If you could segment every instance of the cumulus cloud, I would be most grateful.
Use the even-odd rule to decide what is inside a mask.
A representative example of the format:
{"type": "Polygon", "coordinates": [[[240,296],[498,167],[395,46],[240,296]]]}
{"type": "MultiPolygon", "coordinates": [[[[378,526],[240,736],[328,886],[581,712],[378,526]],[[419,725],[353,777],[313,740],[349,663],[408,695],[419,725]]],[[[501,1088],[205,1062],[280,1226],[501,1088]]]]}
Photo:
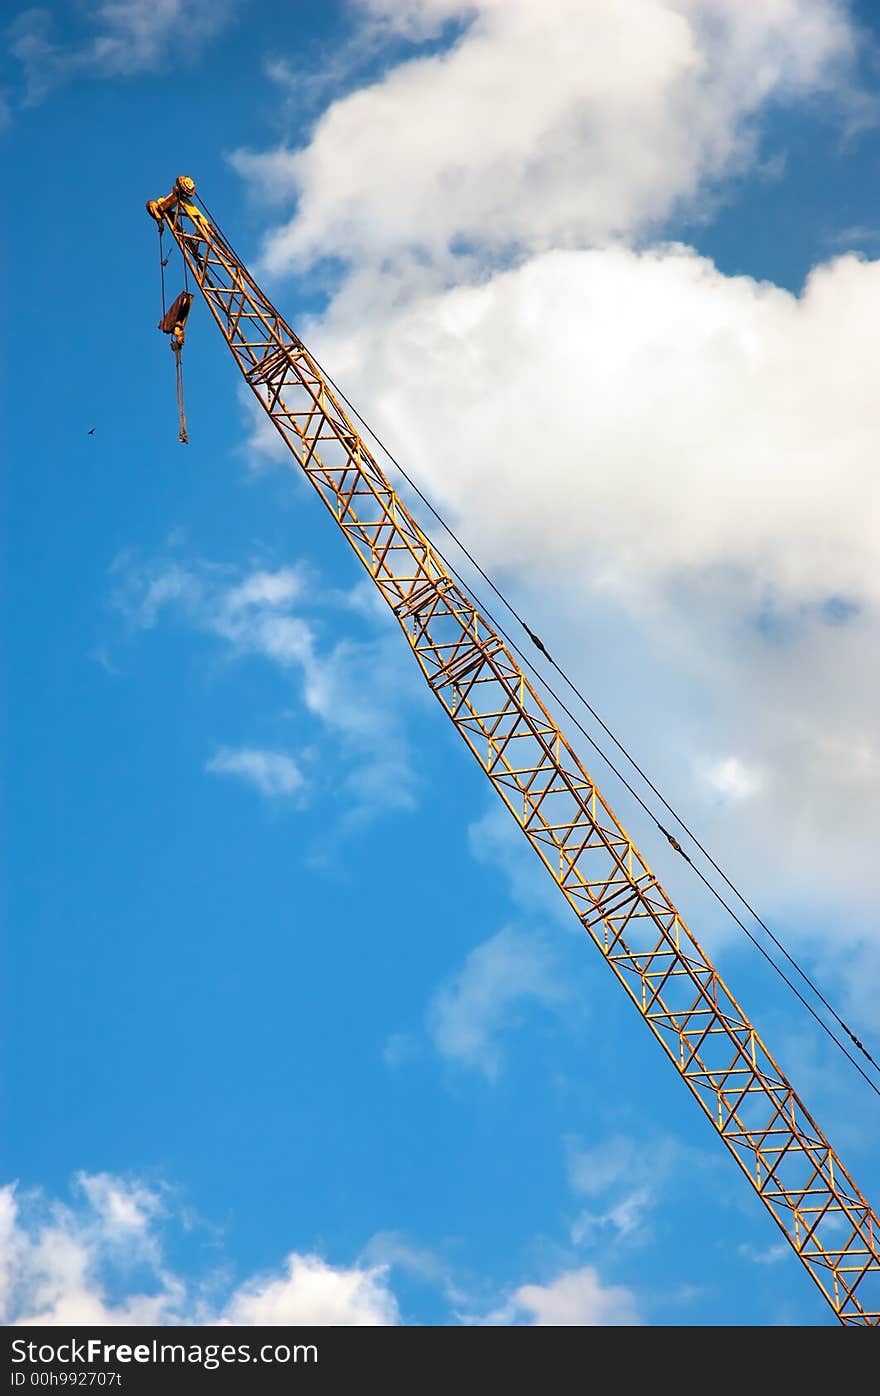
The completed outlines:
{"type": "Polygon", "coordinates": [[[224,1321],[234,1324],[382,1326],[394,1325],[400,1320],[397,1303],[387,1286],[387,1268],[383,1266],[334,1268],[317,1256],[292,1254],[287,1260],[284,1272],[280,1277],[262,1277],[238,1288],[224,1309],[224,1321]]]}
{"type": "Polygon", "coordinates": [[[10,1185],[0,1188],[0,1323],[26,1325],[137,1324],[141,1325],[222,1324],[388,1325],[399,1321],[398,1305],[387,1283],[387,1267],[377,1264],[334,1267],[317,1255],[292,1252],[277,1273],[258,1274],[220,1295],[221,1277],[210,1274],[189,1282],[170,1270],[164,1260],[161,1224],[167,1215],[166,1200],[157,1188],[105,1174],[76,1177],[72,1204],[59,1203],[37,1193],[22,1193],[10,1185]]]}
{"type": "Polygon", "coordinates": [[[344,295],[321,329],[324,355],[400,438],[443,503],[480,520],[481,555],[497,567],[516,559],[538,580],[572,575],[625,598],[702,571],[734,574],[742,602],[757,609],[765,599],[782,608],[860,597],[880,604],[876,555],[880,518],[873,447],[880,421],[868,370],[872,318],[865,307],[880,302],[880,265],[848,255],[815,270],[800,296],[747,277],[727,277],[687,247],[638,252],[623,248],[545,254],[484,283],[422,297],[382,319],[353,332],[344,295]],[[540,438],[540,454],[510,446],[540,438]]]}
{"type": "Polygon", "coordinates": [[[479,1071],[491,1080],[497,1079],[503,1060],[500,1038],[530,1007],[559,1008],[567,997],[566,986],[553,945],[539,935],[508,926],[470,952],[462,968],[449,983],[439,989],[428,1009],[428,1031],[437,1052],[458,1064],[479,1071]]]}
{"type": "Polygon", "coordinates": [[[269,798],[288,797],[302,793],[305,782],[305,778],[294,760],[285,753],[249,747],[234,748],[221,748],[206,765],[208,772],[235,776],[254,786],[260,793],[269,798]]]}
{"type": "Polygon", "coordinates": [[[275,273],[331,255],[374,263],[403,254],[446,258],[577,245],[643,232],[695,197],[703,184],[738,166],[755,145],[751,118],[769,98],[829,88],[852,57],[854,41],[845,13],[834,0],[771,0],[759,6],[734,6],[719,0],[632,0],[586,5],[579,0],[483,0],[462,4],[444,3],[369,3],[365,9],[409,37],[434,36],[448,18],[467,21],[453,45],[399,64],[378,81],[332,103],[305,149],[239,153],[238,165],[251,179],[297,198],[296,215],[268,238],[264,263],[275,273]]]}
{"type": "Polygon", "coordinates": [[[25,104],[39,103],[56,86],[72,77],[126,78],[151,70],[182,54],[191,60],[204,44],[227,24],[237,8],[238,0],[101,0],[89,8],[86,34],[59,39],[55,19],[50,11],[39,6],[22,12],[8,29],[9,51],[20,62],[25,88],[25,104]]]}
{"type": "Polygon", "coordinates": [[[878,839],[880,592],[880,486],[874,460],[880,415],[870,376],[869,306],[880,301],[880,264],[845,256],[815,270],[800,296],[744,277],[729,278],[687,248],[622,249],[546,253],[481,284],[421,296],[372,321],[350,316],[346,290],[320,326],[321,353],[357,400],[373,403],[378,424],[492,570],[532,593],[533,622],[543,634],[545,613],[564,639],[554,649],[594,695],[597,660],[614,709],[627,714],[629,743],[719,849],[731,849],[752,886],[778,897],[775,830],[786,830],[787,883],[803,877],[811,899],[832,889],[864,929],[872,898],[851,874],[850,853],[857,845],[865,858],[878,839]],[[608,683],[606,654],[628,678],[625,685],[608,683]],[[813,851],[820,840],[835,860],[820,868],[813,851]]]}
{"type": "Polygon", "coordinates": [[[161,1193],[142,1184],[105,1175],[78,1175],[74,1182],[75,1205],[53,1202],[37,1193],[21,1194],[12,1186],[0,1187],[0,1322],[30,1324],[140,1323],[147,1324],[174,1321],[185,1293],[179,1280],[163,1270],[156,1243],[155,1223],[164,1211],[161,1193]],[[123,1284],[136,1266],[152,1271],[152,1283],[143,1292],[110,1294],[111,1276],[123,1284]]]}
{"type": "Polygon", "coordinates": [[[852,952],[874,933],[872,892],[851,868],[868,865],[880,831],[878,820],[880,637],[880,482],[874,462],[880,415],[870,371],[872,307],[880,301],[880,263],[848,254],[816,267],[798,294],[748,276],[727,276],[691,248],[663,241],[671,213],[716,213],[726,177],[745,174],[759,155],[762,119],[771,106],[822,95],[827,113],[857,92],[858,36],[847,7],[832,0],[777,0],[755,7],[710,0],[627,0],[613,5],[364,1],[364,12],[417,42],[452,22],[452,42],[416,56],[329,106],[305,147],[269,151],[246,170],[296,201],[292,217],[270,229],[264,258],[272,272],[303,271],[327,255],[343,267],[327,307],[302,332],[490,568],[513,589],[555,651],[622,730],[624,738],[768,915],[789,917],[801,935],[835,938],[852,952]]]}

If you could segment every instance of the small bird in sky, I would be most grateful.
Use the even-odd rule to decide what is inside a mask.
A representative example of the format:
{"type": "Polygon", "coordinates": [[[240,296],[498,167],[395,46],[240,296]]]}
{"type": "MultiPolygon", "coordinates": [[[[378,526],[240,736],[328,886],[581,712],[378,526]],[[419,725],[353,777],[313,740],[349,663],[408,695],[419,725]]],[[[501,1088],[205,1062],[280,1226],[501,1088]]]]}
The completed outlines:
{"type": "Polygon", "coordinates": [[[93,436],[95,433],[96,429],[93,425],[93,427],[89,429],[87,433],[89,436],[93,436]]]}

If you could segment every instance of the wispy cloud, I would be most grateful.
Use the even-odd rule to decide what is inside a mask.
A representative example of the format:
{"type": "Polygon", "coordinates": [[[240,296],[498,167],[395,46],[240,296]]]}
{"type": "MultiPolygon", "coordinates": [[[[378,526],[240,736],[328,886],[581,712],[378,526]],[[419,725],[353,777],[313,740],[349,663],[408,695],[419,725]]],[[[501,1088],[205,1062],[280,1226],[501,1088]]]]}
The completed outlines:
{"type": "Polygon", "coordinates": [[[265,607],[276,608],[288,606],[302,596],[305,584],[302,572],[290,566],[273,571],[259,570],[252,573],[241,582],[227,590],[225,601],[228,612],[233,616],[238,615],[253,607],[265,607]]]}
{"type": "Polygon", "coordinates": [[[129,558],[123,554],[114,564],[113,570],[118,578],[122,578],[125,590],[118,590],[116,595],[117,603],[134,625],[144,629],[152,629],[156,624],[162,610],[174,606],[193,612],[200,604],[203,597],[203,584],[196,574],[174,562],[168,562],[154,569],[134,568],[128,572],[129,558]]]}
{"type": "Polygon", "coordinates": [[[689,1186],[693,1187],[695,1179],[712,1167],[711,1158],[667,1136],[645,1140],[622,1134],[612,1134],[587,1148],[572,1136],[566,1140],[568,1178],[573,1194],[589,1199],[590,1205],[581,1211],[571,1227],[571,1241],[578,1246],[608,1245],[610,1240],[639,1245],[650,1239],[650,1216],[679,1178],[689,1178],[689,1186]]]}
{"type": "Polygon", "coordinates": [[[448,1263],[432,1249],[414,1242],[402,1233],[388,1231],[376,1233],[366,1245],[360,1257],[361,1262],[388,1268],[394,1267],[426,1283],[450,1285],[450,1269],[448,1263]]]}
{"type": "Polygon", "coordinates": [[[205,43],[226,26],[240,4],[240,0],[100,0],[87,11],[87,30],[72,37],[59,38],[55,18],[49,10],[39,7],[23,11],[8,29],[9,51],[21,66],[24,87],[23,104],[32,106],[45,98],[53,88],[74,77],[125,78],[156,69],[172,60],[192,61],[205,43]]]}
{"type": "Polygon", "coordinates": [[[531,916],[540,915],[542,919],[549,918],[568,929],[573,925],[570,909],[539,859],[535,856],[507,808],[495,802],[487,807],[483,814],[468,825],[468,846],[473,857],[481,864],[499,870],[506,880],[509,895],[519,908],[531,916]]]}
{"type": "MultiPolygon", "coordinates": [[[[327,616],[357,613],[375,631],[377,615],[336,595],[322,597],[320,619],[313,599],[316,593],[303,567],[259,568],[247,572],[206,562],[183,563],[164,557],[148,562],[124,553],[113,566],[115,605],[136,629],[155,630],[162,619],[172,619],[221,642],[234,659],[261,658],[295,681],[297,696],[331,739],[322,748],[342,805],[336,833],[361,828],[380,813],[415,808],[416,780],[411,766],[404,717],[408,696],[419,692],[414,674],[411,688],[406,684],[406,655],[392,634],[373,634],[363,639],[344,638],[323,642],[327,616]]],[[[207,769],[248,779],[267,795],[304,794],[305,778],[295,755],[245,742],[236,747],[225,746],[210,758],[207,769]]]]}
{"type": "Polygon", "coordinates": [[[633,1140],[622,1136],[613,1136],[592,1149],[569,1148],[569,1181],[574,1192],[595,1199],[600,1206],[583,1210],[572,1227],[572,1240],[577,1245],[595,1243],[605,1231],[620,1238],[638,1239],[644,1237],[646,1219],[655,1202],[657,1181],[633,1140]]]}
{"type": "Polygon", "coordinates": [[[485,1325],[566,1326],[628,1326],[640,1323],[634,1293],[627,1287],[603,1284],[597,1271],[590,1265],[565,1272],[544,1284],[530,1283],[517,1288],[503,1304],[482,1318],[470,1320],[485,1325]]]}
{"type": "Polygon", "coordinates": [[[206,770],[213,773],[235,776],[256,788],[262,795],[271,798],[302,796],[305,788],[305,778],[294,760],[289,756],[281,752],[249,747],[233,748],[223,747],[207,763],[206,770]]]}
{"type": "Polygon", "coordinates": [[[761,1248],[757,1248],[745,1242],[738,1247],[738,1254],[760,1266],[775,1265],[790,1256],[790,1247],[784,1242],[761,1248]]]}
{"type": "Polygon", "coordinates": [[[437,1051],[449,1060],[482,1073],[488,1080],[496,1080],[504,1063],[500,1038],[533,1008],[558,1009],[569,997],[565,979],[552,944],[543,936],[508,926],[470,952],[461,970],[436,993],[427,1013],[428,1033],[437,1051]]]}
{"type": "Polygon", "coordinates": [[[858,224],[849,226],[828,235],[825,240],[827,245],[839,251],[856,251],[864,249],[870,249],[875,252],[880,241],[880,229],[875,225],[858,224]]]}
{"type": "Polygon", "coordinates": [[[388,1037],[383,1047],[382,1054],[383,1060],[388,1067],[395,1069],[415,1060],[421,1056],[423,1048],[422,1042],[416,1034],[404,1032],[395,1032],[388,1037]]]}

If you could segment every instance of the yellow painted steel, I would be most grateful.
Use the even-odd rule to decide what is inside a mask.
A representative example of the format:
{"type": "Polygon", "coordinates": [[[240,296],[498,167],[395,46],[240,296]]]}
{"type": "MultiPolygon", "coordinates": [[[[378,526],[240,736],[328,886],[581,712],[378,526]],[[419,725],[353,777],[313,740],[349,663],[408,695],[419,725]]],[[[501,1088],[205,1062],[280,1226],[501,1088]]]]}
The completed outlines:
{"type": "Polygon", "coordinates": [[[359,436],[311,355],[253,280],[222,235],[194,203],[195,185],[181,176],[171,194],[146,206],[152,216],[169,227],[245,379],[391,608],[431,688],[589,935],[841,1322],[848,1325],[880,1325],[880,1222],[869,1204],[595,785],[506,646],[453,578],[359,436]]]}

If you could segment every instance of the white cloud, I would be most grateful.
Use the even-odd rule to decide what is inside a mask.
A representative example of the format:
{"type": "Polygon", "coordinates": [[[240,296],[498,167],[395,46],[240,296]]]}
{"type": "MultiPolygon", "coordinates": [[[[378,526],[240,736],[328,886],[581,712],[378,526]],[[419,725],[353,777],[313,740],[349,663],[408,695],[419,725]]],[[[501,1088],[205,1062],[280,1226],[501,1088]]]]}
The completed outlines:
{"type": "MultiPolygon", "coordinates": [[[[388,1326],[402,1322],[398,1302],[389,1282],[392,1267],[439,1289],[453,1308],[460,1307],[448,1265],[441,1257],[396,1232],[377,1233],[354,1263],[334,1266],[317,1254],[291,1251],[274,1271],[252,1275],[236,1284],[216,1259],[209,1270],[183,1275],[170,1269],[166,1259],[167,1229],[185,1219],[175,1214],[169,1190],[106,1174],[78,1174],[71,1203],[56,1202],[38,1191],[23,1193],[13,1185],[0,1187],[0,1323],[8,1325],[255,1325],[388,1326]]],[[[560,1274],[546,1284],[524,1284],[499,1302],[484,1318],[453,1314],[449,1322],[496,1324],[630,1323],[637,1321],[634,1295],[627,1288],[604,1285],[592,1267],[560,1274]]]]}
{"type": "Polygon", "coordinates": [[[387,1286],[387,1266],[333,1268],[317,1256],[292,1254],[287,1260],[284,1273],[279,1277],[266,1277],[251,1281],[237,1290],[224,1309],[223,1320],[232,1324],[263,1325],[388,1326],[400,1322],[397,1303],[387,1286]]]}
{"type": "Polygon", "coordinates": [[[803,935],[834,907],[847,908],[836,933],[851,946],[873,931],[873,890],[852,872],[853,857],[867,867],[880,834],[880,808],[874,798],[880,767],[880,567],[880,480],[874,463],[880,412],[870,372],[872,305],[880,309],[880,264],[845,256],[815,270],[801,296],[743,277],[729,278],[687,248],[548,252],[483,282],[394,301],[383,278],[348,280],[314,333],[320,355],[356,402],[369,403],[378,428],[489,568],[527,610],[553,651],[600,704],[654,777],[767,915],[790,914],[794,899],[810,913],[792,918],[803,935]],[[705,772],[726,776],[721,792],[705,772]]]}
{"type": "Polygon", "coordinates": [[[640,1246],[651,1238],[651,1216],[665,1195],[685,1178],[692,1193],[704,1177],[711,1177],[716,1162],[713,1157],[683,1145],[671,1137],[638,1138],[614,1133],[585,1148],[574,1138],[566,1139],[568,1181],[574,1195],[589,1199],[589,1203],[574,1220],[571,1230],[572,1243],[579,1246],[601,1246],[607,1251],[610,1241],[640,1246]]]}
{"type": "Polygon", "coordinates": [[[94,1324],[248,1324],[384,1325],[399,1322],[397,1303],[387,1284],[387,1267],[377,1264],[334,1267],[317,1255],[291,1252],[279,1273],[254,1276],[219,1298],[213,1293],[220,1277],[208,1275],[189,1282],[169,1270],[164,1260],[160,1224],[166,1209],[160,1193],[142,1183],[101,1174],[77,1176],[73,1206],[49,1201],[38,1193],[21,1194],[12,1186],[0,1187],[0,1323],[21,1325],[94,1324]]]}
{"type": "MultiPolygon", "coordinates": [[[[135,625],[144,629],[153,629],[162,611],[173,606],[189,610],[198,606],[202,597],[202,587],[198,578],[191,572],[174,562],[170,561],[148,574],[139,572],[134,586],[126,585],[124,608],[128,619],[135,625]]],[[[123,575],[128,583],[127,570],[131,561],[127,554],[122,554],[113,565],[113,571],[117,576],[123,575]]]]}
{"type": "Polygon", "coordinates": [[[87,16],[88,30],[86,34],[66,43],[57,39],[55,19],[49,10],[39,7],[22,12],[8,30],[10,52],[21,64],[25,87],[25,103],[32,104],[42,100],[57,84],[74,77],[127,78],[182,58],[191,61],[205,43],[227,24],[237,8],[238,0],[100,0],[90,6],[87,16]]]}
{"type": "Polygon", "coordinates": [[[620,1185],[632,1172],[633,1165],[648,1152],[644,1148],[640,1149],[633,1139],[618,1135],[607,1138],[593,1148],[583,1149],[572,1146],[574,1141],[569,1141],[568,1170],[570,1186],[578,1193],[593,1196],[620,1185]]]}
{"type": "Polygon", "coordinates": [[[846,908],[833,932],[852,954],[873,934],[873,892],[851,869],[869,864],[878,836],[880,633],[880,482],[874,461],[880,414],[870,370],[872,306],[880,303],[880,263],[845,255],[816,268],[799,296],[746,276],[728,277],[688,247],[645,243],[681,203],[707,210],[723,176],[747,172],[768,106],[821,93],[828,111],[853,98],[858,38],[847,7],[832,0],[774,0],[756,7],[715,0],[621,0],[620,4],[366,1],[364,13],[417,41],[451,18],[465,25],[453,45],[398,67],[329,107],[303,150],[269,152],[245,171],[297,198],[293,219],[271,230],[267,258],[275,271],[338,255],[345,269],[325,313],[303,328],[306,338],[499,579],[524,592],[535,628],[555,627],[554,651],[620,727],[630,746],[767,916],[790,915],[800,935],[813,936],[831,911],[846,908]]]}
{"type": "MultiPolygon", "coordinates": [[[[154,629],[161,618],[174,619],[222,641],[235,657],[262,657],[297,681],[299,697],[330,739],[323,746],[335,790],[344,807],[338,830],[361,826],[381,812],[414,808],[416,781],[410,763],[403,713],[409,693],[419,693],[414,671],[407,686],[407,657],[394,633],[323,641],[324,630],[313,610],[304,614],[307,596],[314,595],[301,568],[257,569],[245,575],[225,566],[160,558],[147,564],[125,553],[113,566],[116,605],[136,627],[154,629]]],[[[208,762],[208,770],[249,778],[265,795],[289,795],[305,789],[302,771],[292,755],[246,744],[240,749],[223,748],[208,762]]],[[[342,594],[321,597],[333,621],[334,610],[358,614],[375,628],[378,615],[342,594]]]]}
{"type": "Polygon", "coordinates": [[[354,327],[352,290],[343,291],[320,330],[322,355],[418,468],[434,495],[461,520],[480,519],[480,558],[496,567],[513,563],[539,581],[553,579],[640,605],[648,588],[680,586],[705,571],[715,588],[739,597],[741,607],[788,607],[880,598],[877,563],[878,511],[873,445],[880,418],[869,380],[871,306],[880,303],[880,265],[848,255],[814,271],[800,297],[746,277],[727,277],[688,248],[668,247],[639,253],[624,248],[546,253],[478,285],[425,295],[354,327]],[[537,456],[524,445],[541,442],[537,456]]]}
{"type": "Polygon", "coordinates": [[[372,21],[416,41],[436,37],[448,21],[470,18],[481,8],[479,0],[355,0],[357,7],[372,21]]]}
{"type": "Polygon", "coordinates": [[[181,1283],[162,1269],[156,1246],[154,1224],[163,1211],[161,1195],[139,1183],[103,1175],[80,1175],[75,1180],[75,1206],[50,1202],[38,1194],[19,1194],[13,1186],[0,1187],[0,1321],[11,1324],[159,1323],[175,1321],[183,1295],[181,1283]],[[149,1290],[111,1298],[107,1287],[114,1277],[122,1283],[133,1266],[146,1266],[152,1273],[152,1285],[149,1290]]]}
{"type": "Polygon", "coordinates": [[[776,1244],[762,1249],[758,1249],[751,1245],[743,1243],[737,1248],[738,1254],[760,1266],[774,1265],[788,1258],[790,1250],[787,1244],[783,1243],[776,1244]]]}
{"type": "Polygon", "coordinates": [[[283,752],[243,747],[238,749],[221,748],[207,764],[206,769],[210,772],[237,776],[253,786],[268,798],[287,797],[303,793],[305,778],[294,760],[283,752]]]}
{"type": "Polygon", "coordinates": [[[449,1285],[449,1270],[446,1262],[432,1250],[415,1244],[400,1232],[379,1232],[372,1237],[362,1253],[361,1260],[385,1267],[394,1267],[426,1283],[438,1283],[445,1286],[449,1285]]]}
{"type": "Polygon", "coordinates": [[[234,615],[247,608],[262,606],[273,608],[287,606],[302,595],[304,585],[302,574],[294,568],[288,567],[271,572],[260,570],[252,573],[242,582],[228,591],[225,600],[227,610],[234,615]]]}
{"type": "Polygon", "coordinates": [[[572,1241],[578,1245],[590,1245],[605,1241],[609,1235],[631,1241],[644,1239],[648,1217],[656,1201],[658,1184],[668,1175],[670,1146],[660,1149],[640,1149],[634,1140],[620,1135],[607,1138],[592,1149],[579,1149],[569,1140],[568,1167],[570,1184],[574,1192],[594,1199],[594,1205],[582,1211],[572,1226],[572,1241]]]}
{"type": "Polygon", "coordinates": [[[428,1032],[437,1051],[457,1064],[481,1071],[489,1080],[497,1079],[503,1060],[499,1037],[516,1022],[528,1006],[559,1007],[568,995],[552,944],[538,935],[507,927],[471,951],[458,974],[437,992],[428,1009],[428,1032]]]}
{"type": "Polygon", "coordinates": [[[134,1237],[143,1237],[156,1217],[162,1215],[163,1207],[160,1193],[136,1181],[125,1181],[106,1173],[92,1174],[79,1173],[74,1181],[93,1210],[105,1238],[127,1243],[134,1237]]]}
{"type": "Polygon", "coordinates": [[[408,37],[429,37],[449,17],[471,21],[453,46],[400,64],[379,81],[331,104],[304,149],[238,154],[238,167],[251,179],[297,197],[296,215],[269,238],[264,261],[275,272],[331,256],[378,264],[390,255],[441,258],[580,245],[644,231],[696,196],[702,184],[737,167],[754,146],[751,118],[769,98],[829,88],[851,58],[855,41],[844,10],[833,0],[767,0],[759,6],[734,6],[723,0],[629,0],[586,5],[580,0],[477,0],[472,4],[369,3],[365,8],[408,37]]]}
{"type": "Polygon", "coordinates": [[[718,792],[721,798],[734,801],[744,801],[754,796],[761,789],[762,779],[760,772],[750,768],[738,758],[729,756],[710,767],[706,773],[707,780],[718,792]]]}
{"type": "Polygon", "coordinates": [[[635,1298],[631,1290],[622,1286],[604,1285],[594,1267],[587,1266],[561,1274],[546,1284],[531,1283],[520,1286],[503,1305],[480,1321],[487,1325],[510,1324],[537,1326],[626,1326],[638,1324],[639,1320],[635,1298]]]}

